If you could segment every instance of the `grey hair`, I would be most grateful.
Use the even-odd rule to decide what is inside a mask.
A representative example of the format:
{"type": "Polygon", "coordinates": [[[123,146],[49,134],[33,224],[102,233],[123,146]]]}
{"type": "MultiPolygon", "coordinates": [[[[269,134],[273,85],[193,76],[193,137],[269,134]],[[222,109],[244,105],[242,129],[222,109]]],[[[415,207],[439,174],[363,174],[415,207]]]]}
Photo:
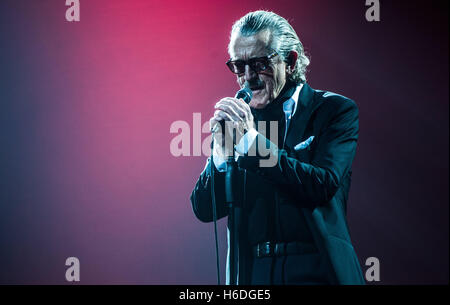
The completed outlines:
{"type": "Polygon", "coordinates": [[[251,36],[265,30],[269,30],[271,34],[271,48],[279,54],[282,60],[287,61],[291,51],[294,51],[298,53],[298,58],[293,72],[288,78],[296,83],[301,82],[306,82],[306,67],[310,64],[310,60],[305,54],[303,46],[298,37],[295,31],[286,19],[272,12],[259,10],[247,14],[234,23],[232,27],[228,49],[230,55],[231,42],[231,38],[235,35],[239,34],[243,36],[251,36]]]}

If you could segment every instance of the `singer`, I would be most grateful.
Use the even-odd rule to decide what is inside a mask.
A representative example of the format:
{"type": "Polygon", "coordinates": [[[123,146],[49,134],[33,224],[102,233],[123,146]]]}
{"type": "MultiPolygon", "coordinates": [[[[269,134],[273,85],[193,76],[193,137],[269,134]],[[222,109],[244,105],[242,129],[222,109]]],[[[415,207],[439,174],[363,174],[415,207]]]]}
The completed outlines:
{"type": "MultiPolygon", "coordinates": [[[[240,97],[225,97],[215,104],[214,116],[210,120],[211,129],[214,133],[212,154],[198,180],[190,197],[194,213],[199,220],[210,223],[213,219],[212,180],[214,187],[217,220],[228,215],[224,186],[229,156],[234,156],[238,165],[234,186],[242,211],[239,227],[239,271],[234,282],[240,285],[283,284],[291,285],[364,284],[362,272],[351,241],[346,219],[347,201],[350,186],[352,161],[355,155],[359,130],[357,105],[351,100],[335,93],[312,89],[306,82],[306,69],[310,62],[297,35],[286,19],[274,13],[265,11],[257,11],[249,13],[237,21],[232,28],[228,50],[230,57],[226,64],[231,72],[236,75],[239,86],[251,91],[251,100],[247,103],[240,97]]],[[[230,270],[227,270],[227,283],[230,283],[230,270]]]]}

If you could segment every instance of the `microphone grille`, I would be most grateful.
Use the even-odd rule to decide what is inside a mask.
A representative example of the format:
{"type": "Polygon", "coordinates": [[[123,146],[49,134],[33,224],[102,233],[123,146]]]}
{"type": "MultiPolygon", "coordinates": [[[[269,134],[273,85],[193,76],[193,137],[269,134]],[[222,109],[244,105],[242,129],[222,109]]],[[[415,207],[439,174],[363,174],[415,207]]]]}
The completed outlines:
{"type": "Polygon", "coordinates": [[[252,90],[247,85],[236,93],[236,98],[242,98],[247,104],[250,103],[251,100],[253,96],[252,90]]]}

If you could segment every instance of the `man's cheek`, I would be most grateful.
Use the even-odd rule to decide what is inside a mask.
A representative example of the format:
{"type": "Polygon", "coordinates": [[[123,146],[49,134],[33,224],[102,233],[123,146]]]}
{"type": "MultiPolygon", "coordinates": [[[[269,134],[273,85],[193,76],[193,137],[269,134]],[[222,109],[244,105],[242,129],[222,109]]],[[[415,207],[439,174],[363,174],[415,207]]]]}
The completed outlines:
{"type": "Polygon", "coordinates": [[[273,84],[269,83],[266,83],[266,88],[265,86],[266,91],[265,89],[267,95],[270,96],[273,94],[273,84]]]}

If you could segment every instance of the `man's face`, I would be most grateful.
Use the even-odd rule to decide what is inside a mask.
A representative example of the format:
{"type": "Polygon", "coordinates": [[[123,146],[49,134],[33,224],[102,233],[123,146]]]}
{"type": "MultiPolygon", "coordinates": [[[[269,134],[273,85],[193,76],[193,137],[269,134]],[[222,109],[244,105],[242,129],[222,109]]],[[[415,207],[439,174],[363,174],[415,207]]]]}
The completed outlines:
{"type": "MultiPolygon", "coordinates": [[[[270,65],[266,70],[256,73],[247,64],[245,67],[245,73],[237,75],[237,81],[242,89],[246,81],[249,83],[253,93],[253,97],[249,105],[254,108],[259,109],[264,108],[278,96],[286,82],[286,63],[280,59],[280,55],[270,59],[270,65]]],[[[268,55],[274,51],[270,49],[270,31],[262,31],[254,35],[246,37],[239,35],[233,35],[230,44],[230,55],[233,60],[247,60],[256,57],[263,57],[268,55]]]]}

